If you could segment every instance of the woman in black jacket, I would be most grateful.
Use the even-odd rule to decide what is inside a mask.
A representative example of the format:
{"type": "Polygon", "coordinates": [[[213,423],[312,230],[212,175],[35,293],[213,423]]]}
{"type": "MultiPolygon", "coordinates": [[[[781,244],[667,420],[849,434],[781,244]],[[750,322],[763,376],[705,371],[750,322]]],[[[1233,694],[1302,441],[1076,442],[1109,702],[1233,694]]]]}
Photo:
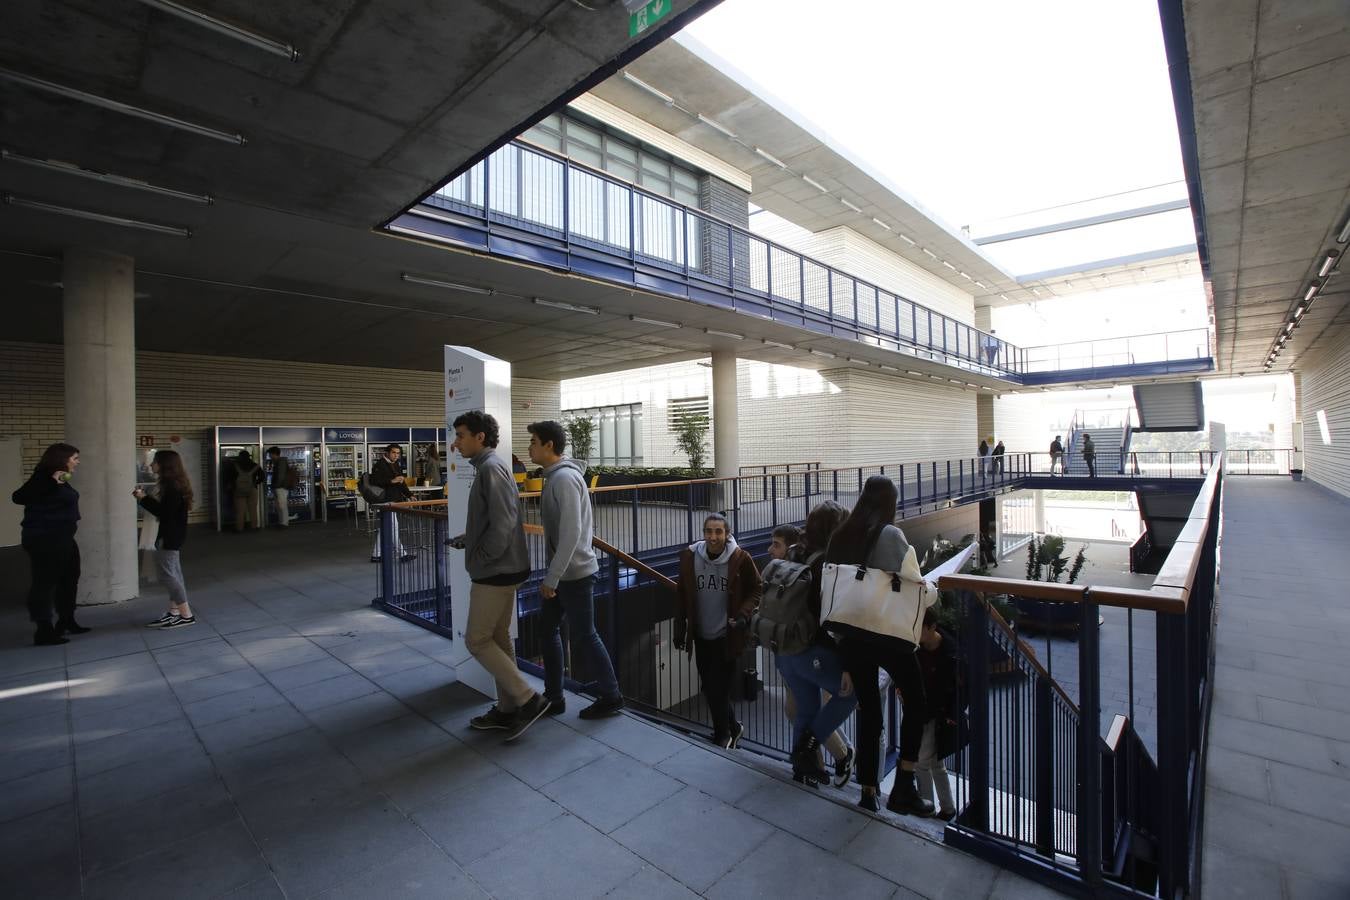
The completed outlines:
{"type": "Polygon", "coordinates": [[[80,569],[80,554],[75,539],[79,518],[79,493],[68,484],[79,463],[79,450],[70,444],[58,443],[48,447],[28,481],[12,494],[12,502],[24,506],[21,543],[30,558],[32,578],[28,599],[29,618],[36,624],[35,645],[60,645],[69,641],[61,635],[86,633],[90,630],[77,624],[74,617],[80,569]],[[56,625],[52,623],[53,605],[57,616],[56,625]]]}
{"type": "Polygon", "coordinates": [[[147,624],[149,628],[175,628],[194,625],[196,620],[188,601],[180,563],[180,553],[186,534],[188,514],[193,498],[192,486],[179,454],[174,451],[156,451],[151,467],[158,477],[158,498],[150,497],[138,486],[133,492],[142,507],[160,521],[156,550],[156,561],[161,576],[169,591],[169,610],[161,617],[147,624]]]}

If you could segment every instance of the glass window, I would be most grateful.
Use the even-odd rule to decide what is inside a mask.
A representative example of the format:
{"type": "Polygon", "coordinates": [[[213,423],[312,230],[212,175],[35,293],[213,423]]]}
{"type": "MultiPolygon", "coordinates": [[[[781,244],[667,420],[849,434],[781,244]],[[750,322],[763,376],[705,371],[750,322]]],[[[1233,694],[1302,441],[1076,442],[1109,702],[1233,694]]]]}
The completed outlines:
{"type": "Polygon", "coordinates": [[[590,457],[587,461],[590,465],[640,466],[643,461],[641,448],[643,439],[641,404],[621,404],[611,406],[564,410],[564,418],[589,418],[597,425],[590,457]]]}

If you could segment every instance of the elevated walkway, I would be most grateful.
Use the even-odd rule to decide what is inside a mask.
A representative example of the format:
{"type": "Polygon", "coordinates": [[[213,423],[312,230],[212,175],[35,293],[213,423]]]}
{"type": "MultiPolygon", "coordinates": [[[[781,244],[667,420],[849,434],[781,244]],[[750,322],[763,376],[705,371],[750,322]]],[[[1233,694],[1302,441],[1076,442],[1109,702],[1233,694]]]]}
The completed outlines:
{"type": "Polygon", "coordinates": [[[901,827],[902,822],[824,801],[754,765],[744,751],[722,752],[627,715],[591,724],[576,719],[577,697],[563,717],[540,722],[515,746],[464,725],[488,701],[452,680],[443,639],[369,608],[375,573],[367,539],[333,524],[241,536],[191,529],[183,564],[199,625],[165,633],[141,628],[164,604],[155,587],[133,603],[81,610],[80,618],[96,630],[60,648],[34,648],[20,602],[27,571],[18,547],[0,550],[5,572],[0,620],[0,871],[7,896],[36,898],[266,896],[414,897],[637,896],[1055,897],[1054,892],[901,827]]]}

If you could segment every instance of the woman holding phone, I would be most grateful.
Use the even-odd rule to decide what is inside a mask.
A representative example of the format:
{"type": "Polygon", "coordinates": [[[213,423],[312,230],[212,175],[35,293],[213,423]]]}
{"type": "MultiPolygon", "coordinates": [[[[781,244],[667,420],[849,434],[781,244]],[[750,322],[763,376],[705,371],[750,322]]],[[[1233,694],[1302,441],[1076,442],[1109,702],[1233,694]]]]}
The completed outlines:
{"type": "Polygon", "coordinates": [[[177,628],[197,624],[188,601],[181,567],[180,554],[186,535],[188,514],[193,498],[192,486],[179,454],[173,450],[156,451],[151,467],[158,480],[158,498],[150,497],[138,486],[132,491],[140,505],[159,520],[159,533],[155,554],[159,573],[169,592],[169,610],[146,626],[158,628],[177,628]]]}
{"type": "Polygon", "coordinates": [[[28,481],[12,494],[12,501],[24,507],[21,543],[31,562],[31,583],[28,599],[29,616],[36,626],[34,644],[39,646],[69,643],[63,634],[81,634],[91,630],[77,624],[74,618],[80,569],[80,556],[75,537],[80,517],[78,493],[69,483],[80,461],[78,449],[70,444],[56,443],[47,448],[28,481]],[[56,625],[52,623],[53,607],[57,617],[56,625]]]}

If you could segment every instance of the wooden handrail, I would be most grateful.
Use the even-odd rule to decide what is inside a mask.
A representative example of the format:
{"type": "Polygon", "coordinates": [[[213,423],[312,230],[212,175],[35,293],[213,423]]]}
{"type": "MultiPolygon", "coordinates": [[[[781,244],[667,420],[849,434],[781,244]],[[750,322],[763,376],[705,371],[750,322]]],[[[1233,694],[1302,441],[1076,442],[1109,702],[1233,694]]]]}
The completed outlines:
{"type": "MultiPolygon", "coordinates": [[[[673,590],[677,587],[677,583],[626,552],[622,551],[600,538],[593,535],[592,540],[592,546],[608,554],[617,558],[626,565],[657,581],[661,585],[673,590]]],[[[542,536],[546,533],[541,525],[527,523],[523,526],[525,533],[542,536]]]]}
{"type": "Polygon", "coordinates": [[[1045,678],[1052,688],[1076,715],[1080,712],[1077,705],[1067,694],[1062,687],[1050,674],[1035,654],[1034,649],[1016,633],[1011,625],[982,594],[979,599],[984,603],[987,612],[997,628],[1021,650],[1023,655],[1041,677],[1045,678]]]}

